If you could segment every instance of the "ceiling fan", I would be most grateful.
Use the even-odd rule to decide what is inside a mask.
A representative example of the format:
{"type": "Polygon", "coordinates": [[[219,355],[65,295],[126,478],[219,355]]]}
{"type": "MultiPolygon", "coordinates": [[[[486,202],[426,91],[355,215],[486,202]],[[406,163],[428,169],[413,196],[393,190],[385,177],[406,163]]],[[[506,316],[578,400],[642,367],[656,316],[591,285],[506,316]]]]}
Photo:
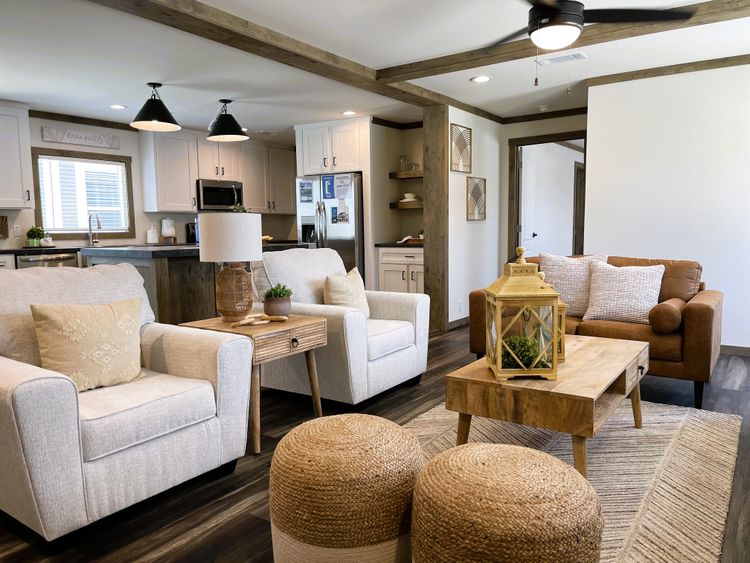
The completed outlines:
{"type": "Polygon", "coordinates": [[[584,3],[573,0],[525,0],[532,6],[529,11],[528,26],[509,35],[490,45],[489,48],[499,45],[528,33],[533,43],[541,49],[554,50],[565,48],[572,44],[579,36],[585,23],[632,23],[688,20],[694,15],[695,10],[690,8],[662,10],[654,9],[585,9],[584,3]]]}

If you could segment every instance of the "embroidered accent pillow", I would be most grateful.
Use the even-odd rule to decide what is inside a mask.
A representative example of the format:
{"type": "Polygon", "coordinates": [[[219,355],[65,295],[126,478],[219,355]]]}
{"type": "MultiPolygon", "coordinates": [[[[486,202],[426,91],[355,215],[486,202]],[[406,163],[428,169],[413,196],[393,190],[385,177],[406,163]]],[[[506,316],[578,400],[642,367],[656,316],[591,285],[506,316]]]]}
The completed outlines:
{"type": "Polygon", "coordinates": [[[582,317],[586,312],[589,305],[590,283],[590,272],[589,265],[595,261],[606,263],[607,259],[607,254],[595,254],[573,258],[543,253],[540,253],[540,270],[545,273],[545,282],[553,286],[560,294],[560,299],[567,304],[567,317],[582,317]]]}
{"type": "Polygon", "coordinates": [[[253,299],[254,302],[264,302],[265,298],[265,294],[272,286],[270,281],[263,260],[253,261],[249,263],[250,269],[252,275],[253,299]]]}
{"type": "Polygon", "coordinates": [[[137,298],[99,305],[63,304],[30,304],[31,312],[34,321],[42,367],[69,376],[75,383],[79,392],[98,387],[115,385],[137,379],[141,373],[140,350],[140,316],[141,300],[137,298]]]}
{"type": "Polygon", "coordinates": [[[366,318],[370,318],[370,312],[363,281],[358,269],[355,267],[345,275],[335,276],[327,276],[323,289],[324,303],[328,305],[337,305],[350,307],[358,309],[364,313],[366,318]]]}
{"type": "Polygon", "coordinates": [[[645,324],[649,324],[649,312],[657,305],[665,268],[663,265],[648,266],[644,267],[638,266],[617,267],[600,262],[592,262],[590,266],[591,272],[591,281],[589,306],[582,320],[607,320],[645,324]]]}

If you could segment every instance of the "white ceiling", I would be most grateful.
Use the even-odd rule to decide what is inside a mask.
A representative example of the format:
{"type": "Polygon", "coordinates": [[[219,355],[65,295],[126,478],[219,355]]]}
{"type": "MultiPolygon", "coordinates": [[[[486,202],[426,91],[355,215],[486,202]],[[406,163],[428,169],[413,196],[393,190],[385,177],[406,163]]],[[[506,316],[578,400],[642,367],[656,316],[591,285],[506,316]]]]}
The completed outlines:
{"type": "MultiPolygon", "coordinates": [[[[262,129],[281,132],[277,137],[254,137],[291,144],[293,124],[340,118],[345,109],[398,121],[421,120],[421,109],[320,77],[133,16],[81,0],[1,0],[3,7],[0,23],[0,98],[29,103],[36,110],[59,112],[128,123],[149,94],[145,81],[163,81],[162,97],[179,122],[187,128],[204,129],[218,110],[218,98],[227,97],[237,100],[229,109],[251,132],[262,129]],[[108,109],[113,102],[130,106],[122,111],[108,109]]],[[[214,6],[332,52],[376,68],[462,51],[482,46],[525,25],[528,6],[521,0],[347,0],[273,0],[202,0],[214,6]]],[[[750,17],[582,48],[586,61],[540,68],[540,87],[533,87],[533,58],[422,79],[415,83],[500,115],[510,116],[536,112],[542,103],[551,111],[586,105],[586,90],[579,82],[587,77],[678,63],[750,53],[750,17]],[[472,84],[467,79],[483,72],[494,78],[487,84],[472,84]],[[569,71],[574,85],[572,96],[565,95],[569,71]]],[[[671,7],[696,1],[638,0],[638,7],[671,7]]],[[[630,0],[589,0],[587,8],[631,6],[630,0]]]]}

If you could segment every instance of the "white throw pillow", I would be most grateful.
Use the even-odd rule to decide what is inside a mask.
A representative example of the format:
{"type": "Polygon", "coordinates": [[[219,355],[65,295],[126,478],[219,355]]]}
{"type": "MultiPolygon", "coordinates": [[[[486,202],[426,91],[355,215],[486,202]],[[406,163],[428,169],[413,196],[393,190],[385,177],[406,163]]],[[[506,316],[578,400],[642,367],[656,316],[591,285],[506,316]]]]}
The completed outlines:
{"type": "Polygon", "coordinates": [[[649,324],[649,311],[657,305],[665,268],[661,265],[643,267],[639,266],[617,267],[599,262],[592,262],[590,266],[591,272],[591,281],[589,306],[582,320],[609,320],[645,324],[649,324]]]}
{"type": "Polygon", "coordinates": [[[595,261],[606,263],[607,259],[607,254],[596,254],[573,258],[543,253],[540,253],[540,270],[545,273],[545,282],[553,286],[555,290],[559,292],[561,300],[568,306],[566,315],[572,317],[582,317],[586,312],[589,305],[590,283],[590,273],[589,264],[595,261]]]}
{"type": "Polygon", "coordinates": [[[370,312],[363,281],[358,269],[355,267],[345,275],[335,276],[327,276],[324,285],[324,303],[327,305],[337,305],[350,307],[358,309],[364,313],[366,318],[370,318],[370,312]]]}

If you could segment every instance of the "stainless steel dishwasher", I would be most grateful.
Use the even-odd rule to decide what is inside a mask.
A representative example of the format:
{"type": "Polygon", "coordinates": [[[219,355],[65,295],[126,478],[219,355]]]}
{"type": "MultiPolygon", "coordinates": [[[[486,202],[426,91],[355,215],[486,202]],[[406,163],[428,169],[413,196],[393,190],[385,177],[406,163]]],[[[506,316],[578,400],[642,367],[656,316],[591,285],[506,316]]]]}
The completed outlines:
{"type": "Polygon", "coordinates": [[[17,265],[17,269],[33,267],[79,267],[77,253],[72,253],[41,254],[39,255],[20,255],[16,257],[17,265]]]}

